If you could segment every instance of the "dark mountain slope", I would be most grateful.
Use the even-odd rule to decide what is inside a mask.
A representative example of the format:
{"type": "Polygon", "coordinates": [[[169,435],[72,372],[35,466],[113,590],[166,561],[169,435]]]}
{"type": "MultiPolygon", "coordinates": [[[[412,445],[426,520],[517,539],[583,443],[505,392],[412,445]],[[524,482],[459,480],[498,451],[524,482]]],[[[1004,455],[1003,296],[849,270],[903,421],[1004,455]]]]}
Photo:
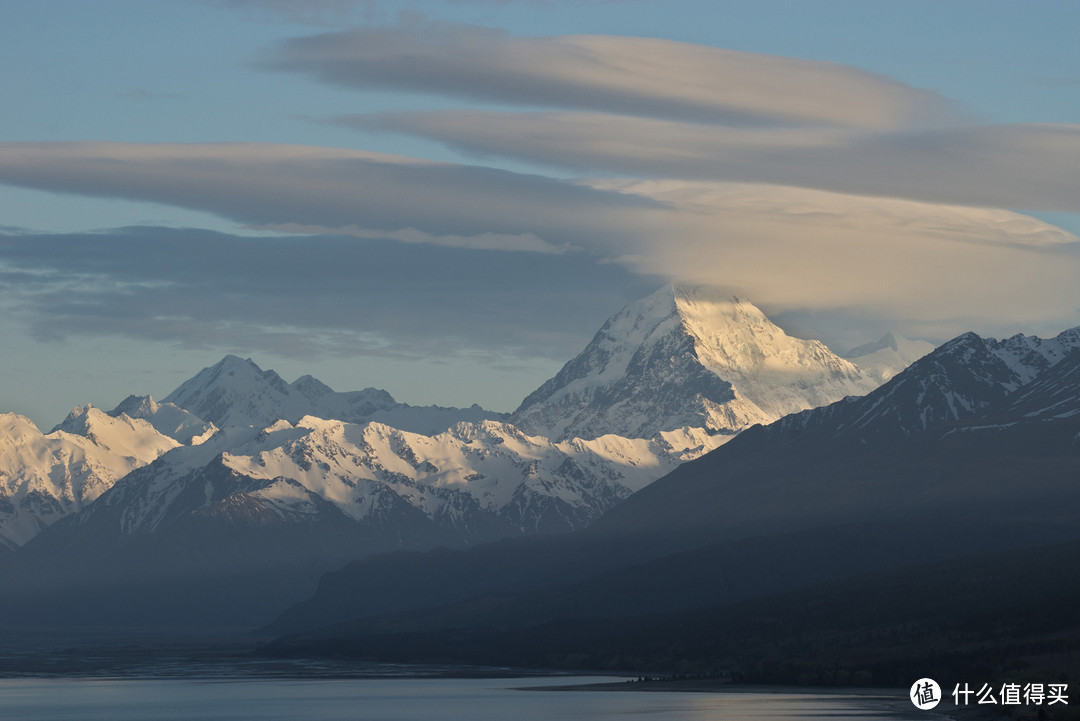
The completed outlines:
{"type": "Polygon", "coordinates": [[[354,565],[324,578],[317,596],[282,616],[273,628],[290,632],[399,610],[432,608],[493,594],[515,596],[544,589],[540,595],[501,602],[488,612],[525,623],[560,614],[606,617],[623,614],[618,600],[635,597],[633,588],[646,589],[637,613],[686,608],[688,597],[699,605],[727,602],[881,567],[1008,547],[1019,547],[1080,537],[1080,416],[1013,418],[1016,390],[1046,372],[1045,383],[1030,388],[1023,407],[1048,407],[1047,395],[1062,408],[1060,394],[1080,361],[1080,353],[1029,353],[1029,343],[985,341],[969,333],[942,347],[869,396],[788,417],[771,426],[752,428],[713,453],[687,464],[625,501],[585,530],[549,546],[538,540],[524,553],[514,544],[441,556],[407,555],[354,565]],[[440,583],[425,583],[434,566],[439,568],[440,583]],[[711,550],[677,556],[670,555],[708,546],[711,550]]]}
{"type": "MultiPolygon", "coordinates": [[[[263,650],[270,655],[323,654],[381,660],[481,664],[688,674],[729,674],[740,681],[789,684],[905,686],[914,678],[930,675],[945,687],[977,677],[981,682],[1000,680],[1073,680],[1080,671],[1080,621],[1074,611],[1080,604],[1080,576],[1061,572],[1080,563],[1080,543],[1074,542],[972,555],[935,563],[909,565],[886,571],[874,571],[782,593],[685,612],[605,618],[566,616],[526,626],[479,623],[467,625],[408,623],[403,617],[387,617],[336,629],[336,633],[278,641],[263,650]]],[[[471,610],[478,620],[484,608],[471,610]]]]}
{"type": "MultiPolygon", "coordinates": [[[[1037,490],[1053,495],[1058,489],[1073,493],[1076,488],[1057,489],[1061,478],[1039,470],[1056,458],[1071,468],[1078,447],[1067,438],[1073,417],[1058,418],[1057,437],[1039,441],[1048,427],[1025,433],[1022,424],[1040,421],[1020,416],[1011,397],[1024,387],[1028,394],[1025,407],[1051,404],[1037,399],[1048,393],[1068,393],[1068,379],[1080,360],[1068,350],[1080,344],[1080,335],[1070,330],[1055,339],[1059,344],[1031,352],[1028,339],[1019,337],[1001,343],[968,333],[940,347],[872,393],[786,417],[768,426],[749,429],[724,447],[678,469],[639,492],[594,523],[592,532],[622,535],[675,528],[689,534],[732,536],[811,526],[841,518],[885,518],[917,514],[943,503],[956,504],[957,512],[974,514],[974,506],[999,501],[1007,514],[1009,497],[1019,501],[1037,490]],[[995,498],[983,493],[986,473],[1001,476],[995,498]],[[1025,388],[1028,381],[1057,368],[1044,384],[1025,388]],[[968,424],[978,432],[964,431],[966,440],[949,436],[968,424]],[[1001,447],[1002,435],[1014,439],[1009,454],[1001,447]],[[1031,468],[1008,470],[1012,462],[1029,464],[1031,468]],[[1002,417],[1019,424],[997,429],[1002,417]]],[[[1080,386],[1072,386],[1072,398],[1080,392],[1080,386]]]]}

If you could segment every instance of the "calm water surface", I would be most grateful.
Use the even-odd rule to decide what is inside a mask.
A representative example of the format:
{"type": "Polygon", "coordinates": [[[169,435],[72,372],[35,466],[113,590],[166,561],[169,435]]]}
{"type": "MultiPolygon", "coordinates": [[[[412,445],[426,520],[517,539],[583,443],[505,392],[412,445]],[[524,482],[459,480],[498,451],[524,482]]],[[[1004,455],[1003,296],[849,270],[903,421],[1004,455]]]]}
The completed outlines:
{"type": "MultiPolygon", "coordinates": [[[[566,679],[531,678],[527,679],[407,679],[293,680],[237,679],[218,681],[190,679],[0,679],[0,719],[27,721],[203,721],[553,721],[565,719],[569,721],[720,721],[793,721],[797,719],[844,719],[848,721],[911,721],[931,717],[897,701],[848,695],[599,691],[540,691],[531,687],[566,683],[566,679]]],[[[586,683],[612,679],[575,679],[586,683]]]]}

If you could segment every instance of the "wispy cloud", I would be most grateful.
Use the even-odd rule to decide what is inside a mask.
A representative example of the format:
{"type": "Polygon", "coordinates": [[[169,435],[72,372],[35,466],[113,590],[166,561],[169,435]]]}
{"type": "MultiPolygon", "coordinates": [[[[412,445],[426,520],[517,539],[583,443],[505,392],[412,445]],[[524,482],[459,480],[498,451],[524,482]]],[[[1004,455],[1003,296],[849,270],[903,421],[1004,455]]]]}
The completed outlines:
{"type": "Polygon", "coordinates": [[[0,182],[50,191],[158,202],[208,212],[255,226],[290,224],[336,228],[356,227],[386,233],[414,229],[444,244],[456,236],[465,247],[474,246],[476,236],[512,238],[506,249],[521,249],[521,236],[528,234],[535,238],[533,250],[566,246],[586,247],[622,245],[624,237],[663,212],[663,205],[653,200],[585,187],[564,181],[483,167],[429,162],[396,156],[324,147],[256,144],[0,143],[0,182]]]}
{"type": "Polygon", "coordinates": [[[1080,181],[1080,126],[1040,124],[974,125],[942,97],[880,76],[836,64],[740,52],[664,40],[607,36],[516,37],[491,28],[417,21],[295,38],[276,46],[262,62],[269,69],[306,74],[323,81],[357,89],[402,90],[531,107],[563,108],[539,112],[500,112],[478,109],[343,116],[331,121],[370,132],[396,132],[438,141],[474,157],[521,159],[564,170],[655,178],[766,183],[938,203],[1066,212],[1080,212],[1080,196],[1073,191],[1080,181]]]}
{"type": "Polygon", "coordinates": [[[388,231],[375,231],[354,225],[334,227],[285,223],[252,226],[252,230],[263,230],[293,234],[310,235],[334,235],[392,240],[412,244],[425,244],[475,250],[515,251],[550,254],[563,254],[572,250],[568,244],[556,246],[546,242],[532,233],[510,234],[485,233],[469,236],[433,234],[410,228],[388,231]]]}
{"type": "MultiPolygon", "coordinates": [[[[598,267],[596,263],[615,263],[644,276],[724,286],[775,310],[860,308],[864,315],[907,318],[912,325],[933,325],[944,334],[975,328],[989,332],[1072,318],[1080,306],[1080,240],[1063,230],[1014,212],[760,184],[665,181],[599,180],[577,184],[510,172],[321,148],[264,145],[0,144],[0,181],[54,191],[147,200],[214,212],[245,224],[317,231],[334,228],[352,235],[330,242],[315,235],[312,248],[337,249],[314,254],[331,271],[362,266],[362,252],[377,234],[419,254],[459,254],[481,264],[483,278],[514,278],[506,264],[598,267]],[[568,256],[549,252],[566,246],[584,251],[568,256]],[[517,252],[477,250],[494,246],[517,252]]],[[[265,303],[262,295],[240,294],[235,304],[223,304],[300,328],[311,322],[308,313],[335,323],[350,323],[334,298],[351,280],[324,283],[321,268],[308,267],[304,241],[293,238],[283,253],[272,239],[254,239],[244,246],[230,240],[233,267],[252,273],[245,285],[281,299],[265,303]],[[299,267],[313,280],[294,286],[305,293],[302,311],[291,308],[289,292],[281,293],[299,267]]],[[[191,248],[189,292],[152,289],[168,298],[159,305],[163,319],[176,307],[202,308],[201,273],[209,266],[230,268],[206,250],[214,244],[204,239],[191,248]]],[[[131,278],[183,279],[185,264],[147,254],[131,278]]],[[[95,262],[122,269],[130,252],[113,243],[105,254],[71,254],[80,261],[66,272],[94,273],[95,262]]],[[[453,285],[468,299],[471,276],[447,261],[441,281],[435,273],[423,279],[443,288],[453,285]]],[[[123,240],[128,247],[160,246],[145,235],[123,240]]],[[[68,305],[57,314],[40,304],[43,317],[79,317],[68,305]]],[[[230,274],[206,276],[228,292],[230,274]]],[[[64,326],[70,333],[92,325],[81,320],[64,326]]],[[[401,282],[404,265],[384,282],[401,282]]],[[[409,325],[391,310],[387,318],[409,325]]]]}
{"type": "Polygon", "coordinates": [[[269,52],[260,65],[269,70],[305,74],[329,83],[365,90],[399,90],[428,93],[475,101],[582,110],[689,121],[734,124],[834,125],[845,127],[884,128],[903,126],[947,113],[948,103],[932,92],[916,89],[875,74],[837,64],[750,53],[658,39],[593,35],[519,38],[491,28],[416,20],[389,26],[367,27],[286,40],[269,52]]]}
{"type": "Polygon", "coordinates": [[[1080,270],[1080,238],[1040,220],[1010,211],[841,194],[790,187],[677,181],[603,181],[595,184],[660,200],[681,211],[675,242],[656,242],[645,254],[621,259],[629,265],[686,281],[723,286],[780,311],[857,309],[865,317],[904,319],[908,330],[934,328],[929,337],[947,338],[969,328],[991,333],[1073,326],[1080,307],[1080,287],[1072,280],[1080,270]]]}
{"type": "Polygon", "coordinates": [[[580,172],[613,172],[633,176],[770,183],[945,203],[1080,212],[1080,125],[1029,124],[913,129],[879,132],[832,128],[737,128],[591,113],[513,113],[471,110],[388,113],[337,118],[338,123],[364,130],[398,132],[433,139],[478,157],[502,156],[522,159],[580,172]]]}
{"type": "Polygon", "coordinates": [[[622,268],[584,255],[567,264],[560,256],[452,248],[340,236],[245,237],[194,229],[139,227],[92,233],[0,235],[0,278],[7,317],[17,319],[39,340],[57,340],[72,336],[115,336],[168,343],[187,348],[207,348],[311,358],[329,354],[362,355],[404,359],[451,358],[481,352],[510,363],[516,356],[562,360],[576,352],[608,310],[649,291],[662,280],[634,275],[622,268]]]}

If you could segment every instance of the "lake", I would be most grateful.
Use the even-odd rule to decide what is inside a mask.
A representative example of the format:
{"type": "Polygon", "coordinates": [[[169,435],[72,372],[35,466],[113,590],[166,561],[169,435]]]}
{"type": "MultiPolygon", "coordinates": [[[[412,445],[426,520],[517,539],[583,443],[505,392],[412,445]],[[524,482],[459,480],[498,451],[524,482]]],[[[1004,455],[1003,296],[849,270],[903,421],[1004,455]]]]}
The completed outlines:
{"type": "MultiPolygon", "coordinates": [[[[848,721],[912,721],[933,716],[912,707],[900,691],[894,699],[862,695],[790,693],[707,693],[619,691],[547,691],[537,687],[568,683],[568,678],[532,678],[520,679],[454,679],[432,678],[398,679],[262,679],[240,678],[217,680],[183,678],[153,679],[52,678],[0,679],[0,718],[23,721],[374,721],[612,721],[618,719],[641,721],[793,721],[797,719],[844,719],[848,721]]],[[[574,678],[573,684],[613,680],[600,678],[574,678]]]]}

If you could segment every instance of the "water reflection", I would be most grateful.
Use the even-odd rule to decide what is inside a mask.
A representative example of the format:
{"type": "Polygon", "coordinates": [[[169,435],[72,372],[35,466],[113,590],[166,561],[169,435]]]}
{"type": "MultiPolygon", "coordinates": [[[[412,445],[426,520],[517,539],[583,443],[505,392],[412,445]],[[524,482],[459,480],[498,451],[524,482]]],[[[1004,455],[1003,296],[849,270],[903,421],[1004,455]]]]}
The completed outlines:
{"type": "MultiPolygon", "coordinates": [[[[791,721],[798,719],[845,719],[863,721],[922,719],[914,708],[904,709],[901,699],[838,695],[749,693],[719,694],[668,692],[600,691],[550,691],[537,688],[553,683],[548,677],[523,679],[232,679],[219,681],[192,679],[0,679],[0,718],[39,721],[267,721],[543,721],[558,719],[596,721],[629,718],[639,721],[716,721],[720,720],[791,721]]],[[[586,683],[612,679],[579,678],[574,681],[586,683]]]]}

